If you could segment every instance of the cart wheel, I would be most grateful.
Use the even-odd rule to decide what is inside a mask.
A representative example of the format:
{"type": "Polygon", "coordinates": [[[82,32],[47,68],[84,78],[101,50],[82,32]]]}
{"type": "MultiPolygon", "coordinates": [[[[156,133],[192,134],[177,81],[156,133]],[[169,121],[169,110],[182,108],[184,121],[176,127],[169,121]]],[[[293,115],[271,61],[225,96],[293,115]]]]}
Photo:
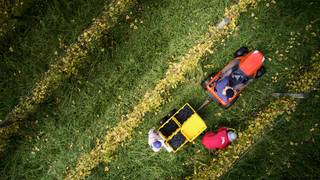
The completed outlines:
{"type": "Polygon", "coordinates": [[[177,111],[178,110],[174,109],[173,110],[169,112],[166,116],[161,119],[159,123],[161,125],[165,123],[169,118],[170,120],[170,116],[171,118],[177,111]]]}
{"type": "Polygon", "coordinates": [[[234,53],[234,57],[239,57],[247,54],[248,52],[249,54],[249,49],[246,47],[242,47],[240,48],[234,53]]]}
{"type": "Polygon", "coordinates": [[[266,70],[267,69],[263,66],[258,69],[258,70],[255,78],[259,78],[265,74],[266,70]]]}

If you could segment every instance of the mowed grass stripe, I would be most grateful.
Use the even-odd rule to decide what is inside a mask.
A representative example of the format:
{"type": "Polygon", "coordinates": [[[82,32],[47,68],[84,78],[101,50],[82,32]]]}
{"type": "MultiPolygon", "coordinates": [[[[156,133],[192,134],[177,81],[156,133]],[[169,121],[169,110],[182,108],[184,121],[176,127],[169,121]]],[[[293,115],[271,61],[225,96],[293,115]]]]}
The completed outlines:
{"type": "MultiPolygon", "coordinates": [[[[218,155],[218,157],[213,159],[210,165],[202,169],[200,172],[193,175],[191,179],[216,179],[225,173],[232,167],[234,163],[238,161],[239,157],[249,149],[260,137],[262,137],[265,131],[272,126],[273,122],[279,117],[285,113],[290,114],[295,111],[296,106],[298,104],[296,100],[285,98],[280,98],[269,104],[265,109],[258,113],[257,117],[250,122],[248,128],[244,131],[239,133],[239,138],[235,145],[232,146],[218,155]]],[[[291,79],[288,83],[287,87],[289,92],[308,92],[312,90],[317,84],[320,77],[320,50],[312,57],[313,63],[309,71],[305,72],[299,79],[291,79]]]]}
{"type": "Polygon", "coordinates": [[[224,13],[224,9],[232,4],[229,0],[224,3],[207,0],[201,2],[190,0],[186,0],[181,8],[181,2],[168,0],[160,3],[156,2],[139,3],[126,12],[130,17],[129,21],[124,17],[103,37],[101,42],[97,43],[89,54],[85,64],[81,64],[79,72],[76,76],[64,81],[61,85],[39,108],[29,119],[35,121],[26,124],[27,127],[19,132],[21,139],[14,139],[17,150],[5,157],[1,163],[2,171],[2,177],[12,177],[20,179],[55,178],[62,179],[65,175],[64,170],[74,166],[79,156],[91,150],[95,146],[97,137],[103,137],[109,129],[117,124],[122,115],[127,114],[146,92],[155,86],[158,80],[162,79],[171,61],[173,56],[177,57],[185,54],[190,47],[207,31],[208,25],[220,19],[224,13]],[[134,29],[130,24],[138,19],[138,29],[134,29]],[[116,45],[109,46],[111,39],[116,45]],[[111,53],[108,48],[112,48],[111,53]]]}
{"type": "Polygon", "coordinates": [[[264,109],[258,113],[257,117],[250,122],[247,130],[238,133],[238,138],[237,142],[226,150],[220,152],[218,156],[212,160],[210,165],[202,169],[198,172],[194,173],[192,177],[187,179],[217,179],[226,172],[227,172],[234,162],[238,160],[240,155],[248,149],[255,141],[255,139],[262,135],[265,129],[271,126],[272,122],[277,118],[284,114],[284,113],[292,111],[296,107],[296,103],[294,100],[286,99],[280,99],[271,103],[264,109]]]}
{"type": "MultiPolygon", "coordinates": [[[[312,62],[313,62],[310,67],[310,70],[304,73],[302,77],[298,76],[299,79],[298,79],[295,81],[291,81],[286,85],[288,88],[288,92],[295,93],[306,93],[315,88],[316,88],[317,85],[319,85],[320,73],[320,51],[318,51],[315,55],[311,57],[312,62]]],[[[291,75],[290,78],[296,78],[297,76],[291,75]]]]}
{"type": "Polygon", "coordinates": [[[302,100],[296,108],[295,112],[282,119],[277,120],[272,128],[267,130],[264,136],[257,141],[245,154],[241,155],[241,157],[228,172],[221,177],[221,179],[247,179],[248,177],[258,179],[262,178],[267,179],[285,178],[292,179],[301,178],[303,177],[309,179],[313,177],[319,177],[318,166],[314,163],[319,153],[319,133],[318,118],[320,115],[317,110],[317,106],[319,103],[319,91],[314,91],[309,94],[309,98],[302,100]]]}
{"type": "Polygon", "coordinates": [[[230,33],[235,29],[237,20],[240,14],[241,13],[246,11],[249,6],[255,7],[257,2],[253,0],[240,0],[238,4],[233,5],[225,11],[225,17],[230,18],[230,24],[221,30],[217,29],[213,26],[209,26],[209,31],[200,39],[198,44],[191,48],[186,55],[182,56],[179,62],[170,65],[165,77],[159,81],[153,90],[147,92],[138,104],[134,107],[132,111],[121,119],[117,126],[111,129],[109,133],[102,139],[92,151],[80,157],[74,170],[70,170],[65,179],[82,179],[91,174],[91,170],[97,166],[101,162],[109,162],[112,155],[117,149],[122,142],[131,137],[133,131],[142,121],[146,113],[156,110],[163,104],[165,103],[165,97],[169,97],[169,91],[185,80],[185,75],[197,67],[200,59],[208,52],[212,52],[210,50],[215,42],[217,42],[230,33]]]}
{"type": "MultiPolygon", "coordinates": [[[[145,116],[143,122],[134,130],[134,134],[130,141],[122,143],[112,157],[112,163],[107,164],[102,163],[97,167],[89,178],[96,179],[100,178],[115,179],[113,178],[157,179],[157,177],[164,177],[164,179],[174,179],[189,176],[196,169],[210,163],[212,158],[212,154],[205,150],[200,143],[201,139],[199,137],[194,145],[190,144],[174,155],[164,152],[154,154],[148,146],[146,140],[148,130],[152,127],[157,126],[157,121],[173,108],[178,108],[186,102],[191,103],[193,107],[200,106],[206,95],[199,83],[204,77],[203,72],[219,70],[228,60],[232,59],[232,53],[241,46],[246,45],[251,49],[256,48],[260,49],[265,53],[267,72],[262,78],[254,81],[245,91],[236,103],[229,110],[224,110],[213,104],[200,112],[201,116],[206,122],[209,128],[214,130],[221,126],[227,126],[243,130],[247,128],[247,123],[254,115],[269,104],[273,99],[270,94],[284,87],[288,80],[287,75],[291,73],[295,73],[291,67],[301,67],[309,65],[310,50],[314,49],[315,45],[307,39],[313,36],[305,31],[305,26],[308,21],[312,21],[311,17],[306,21],[298,25],[294,22],[285,21],[289,13],[282,10],[282,6],[285,2],[277,1],[277,3],[269,3],[269,8],[267,2],[259,4],[257,8],[242,15],[238,22],[239,30],[235,31],[232,35],[221,42],[216,49],[213,54],[203,57],[199,66],[188,75],[185,82],[178,85],[177,89],[171,92],[170,99],[166,104],[161,107],[160,113],[150,113],[145,116]],[[304,45],[303,51],[299,43],[304,45]],[[283,14],[279,16],[277,12],[282,12],[283,14]],[[253,13],[258,15],[252,18],[253,13]],[[302,52],[308,50],[308,54],[302,52]],[[276,25],[276,29],[268,27],[273,27],[276,25]],[[277,26],[278,22],[282,26],[277,26]],[[286,22],[284,25],[280,22],[286,22]]],[[[296,16],[303,16],[299,14],[296,16]]]]}
{"type": "Polygon", "coordinates": [[[106,4],[101,16],[95,19],[94,20],[91,26],[84,30],[75,43],[71,44],[66,51],[65,54],[60,57],[55,64],[51,65],[49,70],[46,72],[41,80],[37,82],[32,90],[31,95],[24,98],[7,116],[5,122],[10,124],[0,128],[0,152],[2,152],[6,149],[9,138],[19,130],[20,124],[28,115],[36,110],[40,104],[44,102],[47,97],[51,94],[51,92],[57,88],[63,80],[77,73],[77,67],[85,58],[92,47],[94,42],[99,40],[102,37],[103,33],[115,25],[120,15],[127,10],[129,6],[136,2],[133,0],[115,0],[110,4],[106,4]]]}
{"type": "Polygon", "coordinates": [[[299,26],[292,27],[289,23],[282,26],[287,28],[283,32],[279,26],[271,32],[260,26],[260,22],[267,22],[268,26],[273,27],[273,18],[270,13],[282,20],[284,17],[275,15],[274,5],[279,7],[280,3],[272,4],[270,2],[272,8],[268,9],[265,3],[258,4],[258,7],[241,15],[238,25],[239,29],[232,34],[231,37],[221,40],[221,45],[215,43],[215,50],[213,54],[202,58],[199,66],[186,76],[186,80],[171,92],[169,100],[161,108],[159,112],[148,113],[144,118],[143,122],[134,130],[134,134],[130,141],[124,142],[112,156],[112,163],[101,163],[92,173],[89,179],[107,178],[105,179],[123,178],[146,179],[156,179],[161,176],[165,179],[179,179],[190,175],[198,168],[210,163],[212,158],[212,154],[205,150],[201,144],[201,138],[196,139],[195,144],[188,144],[184,148],[174,155],[163,151],[159,153],[154,153],[148,146],[146,140],[148,130],[153,127],[157,127],[158,121],[168,112],[174,108],[181,107],[184,103],[189,102],[194,107],[199,107],[207,95],[201,87],[199,82],[205,78],[204,72],[215,72],[223,67],[233,57],[231,53],[241,46],[245,45],[252,49],[259,48],[265,53],[267,73],[260,79],[254,81],[245,91],[233,107],[227,110],[222,109],[214,103],[199,112],[201,117],[206,121],[209,130],[215,130],[221,126],[227,126],[243,130],[247,128],[247,120],[252,119],[253,115],[263,108],[267,106],[269,102],[273,100],[270,94],[280,88],[284,87],[287,82],[287,78],[281,76],[291,73],[285,67],[300,66],[310,61],[299,62],[301,54],[292,57],[292,52],[298,52],[295,48],[287,52],[287,48],[295,42],[299,42],[307,48],[311,43],[306,41],[294,31],[304,32],[304,27],[306,22],[299,26]],[[284,83],[271,81],[272,76],[277,76],[279,81],[284,81],[284,83]],[[259,21],[250,15],[253,13],[258,14],[259,21]],[[282,59],[277,57],[278,54],[284,55],[282,59]],[[291,37],[297,39],[297,41],[290,41],[291,37]],[[251,31],[248,28],[260,27],[251,31]],[[270,43],[265,44],[267,39],[270,43]],[[269,58],[274,60],[268,62],[269,58]],[[282,35],[278,35],[280,30],[282,35]],[[264,19],[260,17],[269,17],[264,19]],[[273,42],[277,39],[277,43],[273,42]],[[275,52],[279,49],[279,53],[275,52]]]}

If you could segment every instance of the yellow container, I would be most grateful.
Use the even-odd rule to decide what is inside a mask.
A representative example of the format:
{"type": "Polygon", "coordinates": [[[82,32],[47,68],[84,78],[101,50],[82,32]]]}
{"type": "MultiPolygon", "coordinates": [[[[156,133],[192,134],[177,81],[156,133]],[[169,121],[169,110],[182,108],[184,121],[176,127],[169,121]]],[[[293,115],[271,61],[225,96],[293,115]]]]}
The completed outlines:
{"type": "Polygon", "coordinates": [[[176,152],[188,142],[191,142],[199,136],[207,127],[204,121],[188,103],[187,103],[181,108],[172,116],[161,126],[160,126],[158,130],[160,135],[165,140],[165,144],[173,149],[173,152],[176,152]]]}
{"type": "Polygon", "coordinates": [[[183,135],[187,138],[189,142],[191,142],[201,134],[207,127],[206,125],[200,116],[196,113],[189,117],[187,121],[184,122],[181,128],[181,131],[183,135]]]}

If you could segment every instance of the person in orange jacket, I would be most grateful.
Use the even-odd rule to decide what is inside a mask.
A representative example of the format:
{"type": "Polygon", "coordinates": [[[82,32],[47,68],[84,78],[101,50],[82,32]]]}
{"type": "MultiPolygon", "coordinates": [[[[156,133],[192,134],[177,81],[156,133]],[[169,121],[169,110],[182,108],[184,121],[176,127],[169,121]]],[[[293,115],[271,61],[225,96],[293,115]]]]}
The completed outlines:
{"type": "Polygon", "coordinates": [[[207,132],[203,137],[202,139],[202,143],[206,149],[210,150],[214,150],[223,149],[230,145],[237,137],[237,135],[233,129],[223,127],[219,129],[218,130],[216,133],[211,131],[207,132]]]}

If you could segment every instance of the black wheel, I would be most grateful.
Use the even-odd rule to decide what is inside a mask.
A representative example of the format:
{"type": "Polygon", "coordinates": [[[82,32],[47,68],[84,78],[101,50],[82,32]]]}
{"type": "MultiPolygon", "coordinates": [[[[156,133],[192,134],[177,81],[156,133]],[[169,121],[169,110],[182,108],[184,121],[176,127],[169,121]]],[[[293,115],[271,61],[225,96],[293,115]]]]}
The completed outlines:
{"type": "Polygon", "coordinates": [[[164,124],[168,119],[174,115],[177,111],[178,110],[174,109],[173,110],[169,112],[166,116],[161,119],[159,123],[160,123],[160,125],[164,124]]]}
{"type": "Polygon", "coordinates": [[[234,53],[234,57],[239,57],[247,54],[248,52],[249,54],[249,49],[246,47],[242,47],[240,48],[234,53]]]}
{"type": "Polygon", "coordinates": [[[263,66],[259,68],[256,74],[256,77],[254,78],[259,78],[265,74],[266,70],[267,69],[263,66]]]}

